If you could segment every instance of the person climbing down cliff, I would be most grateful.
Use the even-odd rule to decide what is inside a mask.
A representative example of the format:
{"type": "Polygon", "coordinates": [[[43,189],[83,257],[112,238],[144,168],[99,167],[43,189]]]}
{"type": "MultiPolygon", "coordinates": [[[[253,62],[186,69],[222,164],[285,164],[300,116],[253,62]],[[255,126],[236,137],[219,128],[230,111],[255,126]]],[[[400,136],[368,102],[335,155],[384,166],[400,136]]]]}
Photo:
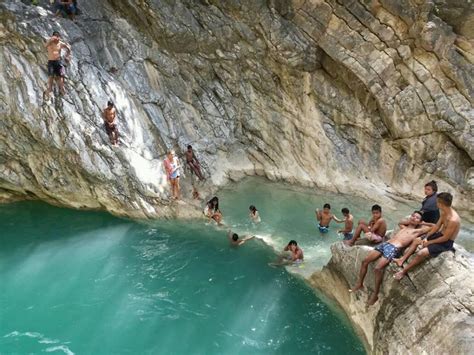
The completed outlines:
{"type": "Polygon", "coordinates": [[[65,96],[64,81],[65,73],[65,69],[62,60],[61,53],[63,49],[66,50],[67,53],[65,58],[66,62],[70,62],[72,53],[71,48],[68,44],[62,41],[60,35],[58,31],[54,31],[51,38],[45,43],[45,47],[47,51],[48,57],[48,85],[47,90],[43,93],[44,100],[48,100],[50,94],[53,89],[53,81],[55,80],[59,87],[60,94],[65,96]]]}
{"type": "Polygon", "coordinates": [[[349,240],[345,240],[344,243],[351,246],[358,240],[362,232],[364,232],[366,237],[370,242],[374,243],[378,243],[382,242],[385,236],[387,229],[387,225],[385,221],[382,216],[382,207],[376,204],[372,206],[371,210],[372,214],[372,217],[368,224],[364,220],[360,220],[354,234],[353,238],[349,240]]]}
{"type": "Polygon", "coordinates": [[[426,226],[421,226],[422,215],[420,211],[414,211],[409,219],[409,223],[405,228],[401,229],[387,242],[385,242],[377,246],[366,256],[361,265],[359,273],[359,278],[356,284],[349,292],[355,292],[363,288],[363,284],[369,264],[379,260],[374,268],[374,275],[375,283],[374,290],[367,303],[369,305],[373,305],[378,299],[378,295],[383,278],[385,267],[395,258],[400,255],[402,249],[408,246],[414,239],[428,231],[432,227],[426,226]]]}
{"type": "MultiPolygon", "coordinates": [[[[437,195],[437,205],[441,212],[441,216],[436,225],[433,226],[429,231],[426,239],[422,241],[422,249],[418,251],[416,255],[402,271],[397,272],[394,276],[395,279],[400,280],[414,267],[421,263],[425,259],[429,256],[434,257],[446,251],[454,251],[453,245],[461,226],[461,219],[455,210],[451,207],[453,197],[450,193],[444,192],[437,195]]],[[[404,261],[410,256],[404,256],[404,261]]]]}
{"type": "Polygon", "coordinates": [[[64,15],[62,16],[67,15],[71,21],[75,21],[75,16],[77,12],[77,1],[73,0],[57,0],[56,3],[55,7],[56,11],[55,16],[64,15]]]}
{"type": "Polygon", "coordinates": [[[193,149],[191,145],[188,145],[185,153],[186,159],[186,161],[188,165],[191,169],[191,171],[195,173],[201,181],[204,180],[200,167],[200,164],[194,153],[193,149]]]}
{"type": "Polygon", "coordinates": [[[113,146],[118,146],[119,135],[116,120],[116,110],[113,102],[108,100],[106,107],[103,112],[104,126],[106,131],[113,146]]]}
{"type": "Polygon", "coordinates": [[[168,151],[166,159],[164,161],[164,165],[169,183],[170,183],[171,189],[172,199],[176,200],[180,199],[180,187],[179,183],[180,175],[179,169],[180,169],[179,161],[175,154],[173,150],[168,151]]]}

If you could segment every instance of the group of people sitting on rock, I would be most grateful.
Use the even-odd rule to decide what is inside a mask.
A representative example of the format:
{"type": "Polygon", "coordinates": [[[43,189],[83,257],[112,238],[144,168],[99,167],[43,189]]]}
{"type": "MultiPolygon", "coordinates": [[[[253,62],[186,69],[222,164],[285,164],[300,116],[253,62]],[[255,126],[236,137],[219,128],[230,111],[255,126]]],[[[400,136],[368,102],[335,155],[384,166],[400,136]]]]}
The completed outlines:
{"type": "Polygon", "coordinates": [[[353,238],[345,242],[350,247],[358,240],[358,232],[364,231],[368,240],[377,245],[365,258],[360,266],[359,277],[357,282],[350,292],[356,292],[363,289],[363,284],[369,264],[376,262],[374,269],[374,277],[375,283],[373,292],[368,301],[368,305],[372,305],[378,300],[378,296],[386,266],[392,261],[402,269],[394,274],[394,279],[401,280],[411,270],[429,256],[434,257],[446,251],[454,251],[453,244],[460,230],[461,222],[459,215],[452,207],[453,196],[447,192],[437,193],[437,185],[435,181],[431,181],[425,185],[426,197],[423,202],[421,210],[414,211],[408,219],[400,221],[398,230],[389,239],[385,241],[386,224],[383,220],[380,207],[376,205],[372,208],[373,217],[369,224],[360,223],[353,238]],[[416,254],[405,267],[404,264],[416,251],[416,254]]]}

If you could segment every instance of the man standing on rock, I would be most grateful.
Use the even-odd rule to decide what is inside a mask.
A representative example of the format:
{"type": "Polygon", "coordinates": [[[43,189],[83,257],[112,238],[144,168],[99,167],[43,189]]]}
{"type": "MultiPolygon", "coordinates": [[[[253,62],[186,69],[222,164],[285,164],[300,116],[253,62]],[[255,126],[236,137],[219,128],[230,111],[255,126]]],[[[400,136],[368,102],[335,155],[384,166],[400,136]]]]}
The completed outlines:
{"type": "Polygon", "coordinates": [[[64,84],[65,70],[62,60],[61,53],[62,49],[65,49],[67,53],[65,58],[66,62],[69,62],[71,57],[71,50],[70,46],[66,43],[61,41],[59,32],[54,30],[52,37],[45,43],[45,47],[47,51],[48,55],[48,87],[44,94],[44,98],[46,101],[49,97],[49,95],[53,89],[53,82],[55,78],[62,96],[65,94],[64,84]]]}
{"type": "Polygon", "coordinates": [[[361,265],[359,274],[359,278],[356,284],[349,292],[355,292],[363,288],[363,283],[370,263],[378,261],[374,269],[375,288],[372,294],[368,301],[368,305],[373,305],[378,299],[378,295],[382,281],[385,267],[389,264],[392,259],[398,257],[401,253],[402,249],[408,246],[414,239],[430,230],[431,226],[426,226],[420,227],[422,218],[422,215],[420,211],[414,211],[411,216],[406,227],[399,230],[390,240],[379,245],[366,256],[361,265]]]}
{"type": "Polygon", "coordinates": [[[103,113],[104,125],[107,133],[113,146],[117,146],[118,144],[118,137],[119,137],[116,120],[116,110],[112,101],[108,101],[107,106],[104,110],[103,113]]]}
{"type": "Polygon", "coordinates": [[[200,165],[199,161],[198,160],[195,155],[191,145],[187,145],[187,151],[185,152],[186,160],[187,163],[191,169],[198,177],[201,181],[205,179],[204,178],[201,172],[200,165]]]}
{"type": "Polygon", "coordinates": [[[411,269],[420,263],[429,256],[434,257],[446,251],[454,251],[453,244],[459,232],[461,224],[460,218],[456,211],[451,207],[453,197],[450,193],[444,192],[437,195],[437,205],[441,212],[441,216],[436,225],[431,228],[426,239],[422,241],[422,247],[413,259],[402,271],[398,272],[393,277],[398,280],[402,279],[411,269]]]}

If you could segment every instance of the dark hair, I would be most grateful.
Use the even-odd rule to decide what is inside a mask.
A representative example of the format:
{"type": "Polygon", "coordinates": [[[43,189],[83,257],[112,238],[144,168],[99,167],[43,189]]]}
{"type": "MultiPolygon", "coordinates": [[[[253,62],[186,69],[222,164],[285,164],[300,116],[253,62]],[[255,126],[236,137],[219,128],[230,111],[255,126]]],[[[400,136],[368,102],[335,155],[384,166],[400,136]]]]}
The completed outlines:
{"type": "Polygon", "coordinates": [[[431,187],[434,192],[437,192],[438,191],[438,187],[436,182],[435,180],[431,180],[431,181],[425,184],[425,187],[429,186],[430,187],[431,187]]]}
{"type": "Polygon", "coordinates": [[[290,243],[289,241],[288,246],[293,245],[297,246],[297,242],[294,240],[290,240],[290,243]]]}
{"type": "Polygon", "coordinates": [[[443,205],[448,206],[446,207],[451,207],[452,203],[453,197],[450,193],[446,192],[443,192],[439,194],[438,193],[437,198],[438,200],[442,201],[443,205]]]}
{"type": "Polygon", "coordinates": [[[418,210],[416,210],[412,213],[416,213],[419,214],[422,218],[423,216],[423,212],[418,210]]]}
{"type": "Polygon", "coordinates": [[[56,36],[60,37],[60,33],[57,31],[53,31],[53,32],[52,36],[56,36]]]}
{"type": "Polygon", "coordinates": [[[109,100],[107,103],[107,106],[114,107],[114,105],[113,101],[109,100]]]}
{"type": "Polygon", "coordinates": [[[232,239],[235,241],[237,241],[239,237],[238,238],[238,234],[234,233],[233,232],[232,239]]]}
{"type": "Polygon", "coordinates": [[[349,212],[350,212],[348,208],[342,208],[341,211],[343,214],[349,214],[349,212]]]}
{"type": "Polygon", "coordinates": [[[256,207],[254,205],[250,205],[249,208],[250,211],[255,212],[257,211],[256,207]]]}
{"type": "Polygon", "coordinates": [[[324,204],[323,208],[326,208],[331,209],[331,208],[330,204],[326,203],[327,204],[324,204]]]}
{"type": "Polygon", "coordinates": [[[192,147],[193,146],[189,145],[188,144],[187,149],[192,149],[192,147]]]}
{"type": "Polygon", "coordinates": [[[215,211],[219,210],[219,201],[217,196],[215,196],[210,200],[208,201],[207,205],[210,205],[214,210],[215,211]]]}
{"type": "Polygon", "coordinates": [[[372,211],[377,211],[382,212],[382,210],[381,206],[380,206],[376,204],[372,206],[371,211],[374,212],[372,211]]]}

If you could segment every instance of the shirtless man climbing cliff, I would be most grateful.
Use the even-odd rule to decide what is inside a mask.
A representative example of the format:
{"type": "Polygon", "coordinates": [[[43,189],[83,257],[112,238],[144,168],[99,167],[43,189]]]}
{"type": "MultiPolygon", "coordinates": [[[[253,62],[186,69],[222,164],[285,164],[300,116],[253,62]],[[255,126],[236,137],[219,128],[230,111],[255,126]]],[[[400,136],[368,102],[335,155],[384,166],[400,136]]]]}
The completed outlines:
{"type": "Polygon", "coordinates": [[[117,146],[118,144],[118,136],[119,138],[116,120],[116,112],[113,101],[108,101],[107,106],[104,110],[103,113],[104,124],[106,131],[109,136],[112,145],[117,146]]]}
{"type": "Polygon", "coordinates": [[[62,60],[61,53],[62,49],[65,49],[67,53],[65,58],[66,62],[69,62],[71,58],[71,47],[66,43],[61,40],[59,32],[54,31],[51,38],[45,43],[45,47],[47,51],[48,57],[48,85],[47,89],[44,93],[44,98],[46,101],[49,97],[49,95],[53,89],[53,82],[55,78],[62,96],[65,94],[64,84],[65,70],[62,60]]]}

